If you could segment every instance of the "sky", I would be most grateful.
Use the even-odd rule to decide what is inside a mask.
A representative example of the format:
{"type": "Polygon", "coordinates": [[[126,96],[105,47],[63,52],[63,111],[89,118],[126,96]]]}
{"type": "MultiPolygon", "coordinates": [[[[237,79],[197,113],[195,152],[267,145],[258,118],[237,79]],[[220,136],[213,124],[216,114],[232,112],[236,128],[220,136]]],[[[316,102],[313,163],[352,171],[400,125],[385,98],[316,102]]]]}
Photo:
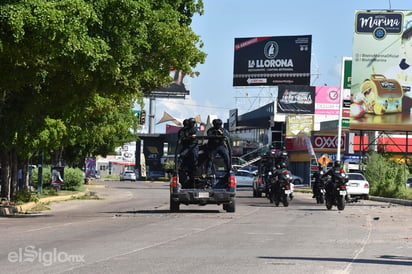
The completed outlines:
{"type": "MultiPolygon", "coordinates": [[[[180,120],[198,115],[206,122],[208,115],[214,115],[226,121],[229,116],[229,110],[237,108],[239,115],[253,110],[274,100],[275,87],[233,87],[234,39],[246,37],[312,35],[311,86],[340,86],[342,57],[352,57],[352,44],[354,28],[354,18],[356,10],[412,10],[412,0],[406,0],[290,0],[284,1],[278,0],[203,0],[205,13],[201,16],[195,15],[191,27],[204,43],[203,49],[207,56],[204,64],[199,64],[195,69],[201,75],[190,79],[190,95],[183,99],[156,99],[153,104],[155,124],[159,121],[165,112],[180,120]]],[[[174,124],[169,122],[157,124],[152,133],[165,133],[166,124],[174,124]]],[[[149,114],[149,100],[145,99],[145,109],[149,114]]],[[[148,133],[148,121],[141,132],[148,133]]]]}

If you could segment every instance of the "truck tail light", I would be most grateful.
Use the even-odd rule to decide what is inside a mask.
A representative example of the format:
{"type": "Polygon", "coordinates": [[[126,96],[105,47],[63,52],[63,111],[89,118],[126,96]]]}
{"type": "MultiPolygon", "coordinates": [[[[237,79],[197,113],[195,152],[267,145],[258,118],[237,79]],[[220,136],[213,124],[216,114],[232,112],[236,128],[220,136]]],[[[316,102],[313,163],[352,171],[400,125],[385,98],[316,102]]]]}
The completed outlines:
{"type": "Polygon", "coordinates": [[[229,187],[231,188],[235,188],[236,186],[236,180],[234,175],[231,175],[230,178],[229,187]]]}
{"type": "Polygon", "coordinates": [[[177,188],[178,184],[177,176],[172,176],[171,183],[171,187],[173,188],[177,188]]]}

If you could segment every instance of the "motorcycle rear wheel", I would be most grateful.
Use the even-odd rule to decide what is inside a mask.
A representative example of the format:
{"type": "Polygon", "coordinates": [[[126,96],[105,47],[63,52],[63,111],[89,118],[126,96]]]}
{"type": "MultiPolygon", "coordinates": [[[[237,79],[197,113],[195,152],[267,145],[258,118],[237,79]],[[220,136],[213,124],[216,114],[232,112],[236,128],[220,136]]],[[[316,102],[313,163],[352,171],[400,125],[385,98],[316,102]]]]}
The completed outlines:
{"type": "Polygon", "coordinates": [[[337,200],[337,206],[338,210],[344,210],[345,206],[345,196],[340,196],[337,200]]]}
{"type": "Polygon", "coordinates": [[[325,199],[326,206],[327,210],[331,210],[332,208],[332,201],[329,199],[325,199]]]}
{"type": "Polygon", "coordinates": [[[319,195],[319,203],[322,204],[324,203],[324,198],[322,194],[320,197],[319,195]]]}
{"type": "Polygon", "coordinates": [[[288,196],[287,195],[283,195],[282,198],[282,202],[284,206],[284,207],[288,207],[289,203],[288,200],[288,196]]]}

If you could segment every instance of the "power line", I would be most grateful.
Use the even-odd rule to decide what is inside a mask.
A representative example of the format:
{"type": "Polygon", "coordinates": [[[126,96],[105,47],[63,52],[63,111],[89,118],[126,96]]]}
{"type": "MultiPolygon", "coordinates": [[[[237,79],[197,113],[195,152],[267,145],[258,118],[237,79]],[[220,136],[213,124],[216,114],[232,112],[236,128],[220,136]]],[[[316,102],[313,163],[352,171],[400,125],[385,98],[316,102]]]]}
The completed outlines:
{"type": "Polygon", "coordinates": [[[170,102],[167,103],[173,104],[177,104],[187,106],[199,107],[213,109],[222,109],[229,110],[232,109],[227,107],[211,106],[198,105],[194,104],[185,104],[170,102]]]}

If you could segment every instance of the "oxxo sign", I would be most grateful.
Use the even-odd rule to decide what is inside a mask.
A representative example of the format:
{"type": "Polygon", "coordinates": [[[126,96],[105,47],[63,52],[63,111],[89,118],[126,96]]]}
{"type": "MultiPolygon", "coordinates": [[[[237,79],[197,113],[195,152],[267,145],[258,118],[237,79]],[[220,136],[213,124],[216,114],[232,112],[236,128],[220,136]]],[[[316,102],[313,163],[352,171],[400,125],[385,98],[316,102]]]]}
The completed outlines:
{"type": "MultiPolygon", "coordinates": [[[[323,151],[336,151],[338,146],[338,136],[336,135],[315,135],[313,138],[313,146],[314,150],[323,151]]],[[[341,136],[340,145],[340,149],[343,150],[345,149],[345,136],[341,136]]]]}

